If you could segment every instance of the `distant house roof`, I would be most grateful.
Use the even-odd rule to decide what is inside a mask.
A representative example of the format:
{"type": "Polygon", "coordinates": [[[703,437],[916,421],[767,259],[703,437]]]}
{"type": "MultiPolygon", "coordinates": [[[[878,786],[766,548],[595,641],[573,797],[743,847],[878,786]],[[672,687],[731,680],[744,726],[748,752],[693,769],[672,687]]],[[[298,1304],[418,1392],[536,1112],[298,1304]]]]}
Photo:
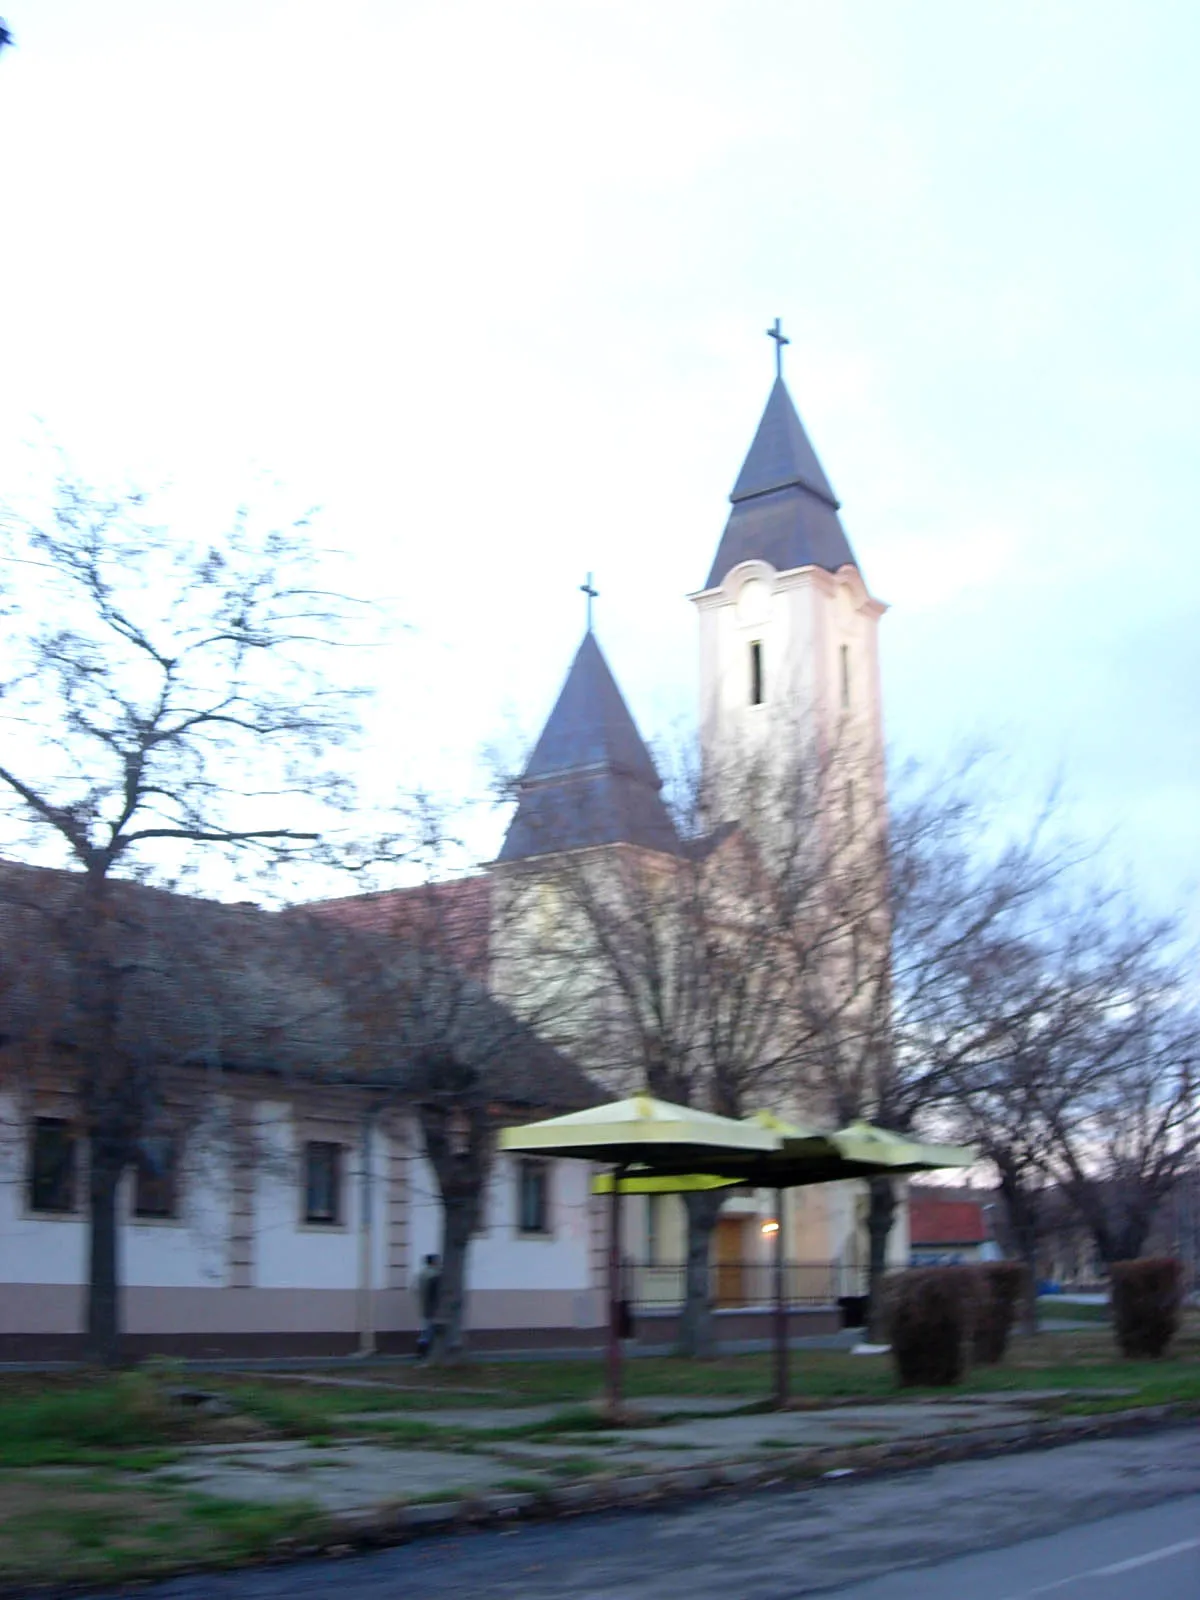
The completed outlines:
{"type": "Polygon", "coordinates": [[[489,969],[491,909],[491,880],[487,875],[478,874],[463,878],[313,902],[296,909],[349,928],[410,938],[421,938],[436,932],[439,946],[463,973],[484,982],[489,969]]]}
{"type": "Polygon", "coordinates": [[[909,1224],[911,1245],[915,1247],[939,1245],[975,1245],[987,1241],[987,1231],[982,1201],[941,1196],[936,1189],[914,1185],[909,1189],[909,1224]]]}
{"type": "Polygon", "coordinates": [[[750,448],[731,495],[732,510],[705,585],[708,590],[718,585],[732,568],[745,561],[759,558],[780,571],[816,565],[832,572],[856,562],[838,516],[839,505],[805,431],[782,378],[777,377],[750,448]]]}
{"type": "Polygon", "coordinates": [[[675,829],[661,797],[661,781],[594,634],[589,629],[581,643],[559,695],[519,783],[517,808],[498,858],[505,862],[591,846],[625,843],[674,854],[679,846],[675,829]]]}

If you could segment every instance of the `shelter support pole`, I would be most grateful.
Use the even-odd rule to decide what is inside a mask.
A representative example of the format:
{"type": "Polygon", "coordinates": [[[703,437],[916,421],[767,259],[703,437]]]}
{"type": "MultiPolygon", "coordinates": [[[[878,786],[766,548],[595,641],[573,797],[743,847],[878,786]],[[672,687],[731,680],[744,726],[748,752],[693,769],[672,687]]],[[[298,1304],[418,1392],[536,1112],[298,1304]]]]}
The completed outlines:
{"type": "Polygon", "coordinates": [[[774,1238],[775,1344],[775,1404],[782,1409],[788,1404],[789,1386],[788,1308],[785,1279],[786,1245],[785,1210],[785,1191],[776,1189],[776,1215],[778,1226],[774,1238]]]}
{"type": "Polygon", "coordinates": [[[361,1166],[360,1181],[361,1212],[359,1230],[359,1280],[358,1353],[362,1358],[376,1354],[375,1303],[373,1276],[374,1240],[375,1236],[373,1181],[373,1127],[377,1106],[370,1104],[364,1109],[361,1126],[360,1157],[361,1166]]]}
{"type": "Polygon", "coordinates": [[[620,1225],[622,1184],[626,1169],[619,1165],[614,1171],[609,1213],[608,1300],[607,1386],[606,1403],[609,1414],[615,1418],[621,1407],[622,1367],[621,1334],[621,1229],[620,1225]]]}

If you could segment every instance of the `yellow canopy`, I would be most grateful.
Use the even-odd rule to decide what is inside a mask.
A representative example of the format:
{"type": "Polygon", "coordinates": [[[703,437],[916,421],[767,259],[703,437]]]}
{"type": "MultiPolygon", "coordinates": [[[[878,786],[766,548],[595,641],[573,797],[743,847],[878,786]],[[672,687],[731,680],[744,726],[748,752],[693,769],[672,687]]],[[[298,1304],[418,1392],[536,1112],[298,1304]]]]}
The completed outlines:
{"type": "Polygon", "coordinates": [[[697,1171],[731,1177],[780,1147],[778,1134],[756,1123],[725,1118],[692,1108],[677,1106],[644,1094],[633,1098],[501,1131],[498,1142],[500,1150],[587,1159],[619,1166],[636,1164],[662,1171],[687,1174],[697,1171]]]}
{"type": "Polygon", "coordinates": [[[856,1121],[832,1135],[839,1149],[847,1159],[874,1162],[900,1173],[956,1167],[970,1167],[980,1158],[976,1147],[924,1143],[861,1121],[856,1121]]]}
{"type": "MultiPolygon", "coordinates": [[[[900,1175],[943,1168],[971,1166],[979,1157],[974,1148],[922,1143],[860,1121],[833,1132],[790,1122],[765,1109],[755,1113],[745,1121],[777,1136],[776,1150],[752,1160],[746,1173],[720,1176],[702,1172],[667,1174],[640,1166],[621,1179],[622,1193],[688,1193],[734,1186],[789,1187],[875,1176],[900,1175]]],[[[593,1193],[612,1193],[613,1174],[602,1174],[593,1180],[593,1193]]]]}

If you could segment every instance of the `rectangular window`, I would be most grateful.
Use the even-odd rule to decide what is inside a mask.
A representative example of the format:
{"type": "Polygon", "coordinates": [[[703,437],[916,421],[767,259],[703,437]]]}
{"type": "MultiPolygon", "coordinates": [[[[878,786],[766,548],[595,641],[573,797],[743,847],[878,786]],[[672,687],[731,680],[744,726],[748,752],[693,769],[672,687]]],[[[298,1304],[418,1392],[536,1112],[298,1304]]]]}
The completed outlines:
{"type": "Polygon", "coordinates": [[[546,1234],[550,1232],[549,1211],[549,1168],[546,1163],[535,1159],[521,1159],[518,1164],[518,1231],[523,1234],[546,1234]]]}
{"type": "Polygon", "coordinates": [[[844,643],[840,647],[840,685],[841,705],[843,709],[850,708],[850,669],[849,646],[844,643]]]}
{"type": "Polygon", "coordinates": [[[177,1214],[177,1142],[170,1134],[144,1138],[140,1143],[135,1166],[134,1216],[140,1218],[174,1218],[177,1214]]]}
{"type": "Polygon", "coordinates": [[[340,1145],[329,1142],[308,1142],[305,1147],[305,1223],[320,1225],[336,1225],[341,1222],[342,1150],[340,1145]]]}
{"type": "Polygon", "coordinates": [[[37,1117],[32,1128],[29,1168],[29,1207],[34,1212],[69,1213],[75,1209],[76,1140],[69,1124],[64,1118],[37,1117]]]}
{"type": "Polygon", "coordinates": [[[761,641],[753,641],[750,645],[750,704],[755,705],[763,704],[765,697],[762,646],[761,641]]]}

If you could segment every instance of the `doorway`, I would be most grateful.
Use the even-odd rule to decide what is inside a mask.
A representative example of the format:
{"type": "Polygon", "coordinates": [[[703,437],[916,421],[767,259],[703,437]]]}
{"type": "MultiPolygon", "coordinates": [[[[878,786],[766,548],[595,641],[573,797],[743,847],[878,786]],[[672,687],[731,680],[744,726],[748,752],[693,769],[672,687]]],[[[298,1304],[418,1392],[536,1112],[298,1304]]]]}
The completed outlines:
{"type": "Polygon", "coordinates": [[[719,1216],[715,1230],[716,1304],[719,1308],[746,1305],[747,1218],[733,1216],[719,1216]]]}

